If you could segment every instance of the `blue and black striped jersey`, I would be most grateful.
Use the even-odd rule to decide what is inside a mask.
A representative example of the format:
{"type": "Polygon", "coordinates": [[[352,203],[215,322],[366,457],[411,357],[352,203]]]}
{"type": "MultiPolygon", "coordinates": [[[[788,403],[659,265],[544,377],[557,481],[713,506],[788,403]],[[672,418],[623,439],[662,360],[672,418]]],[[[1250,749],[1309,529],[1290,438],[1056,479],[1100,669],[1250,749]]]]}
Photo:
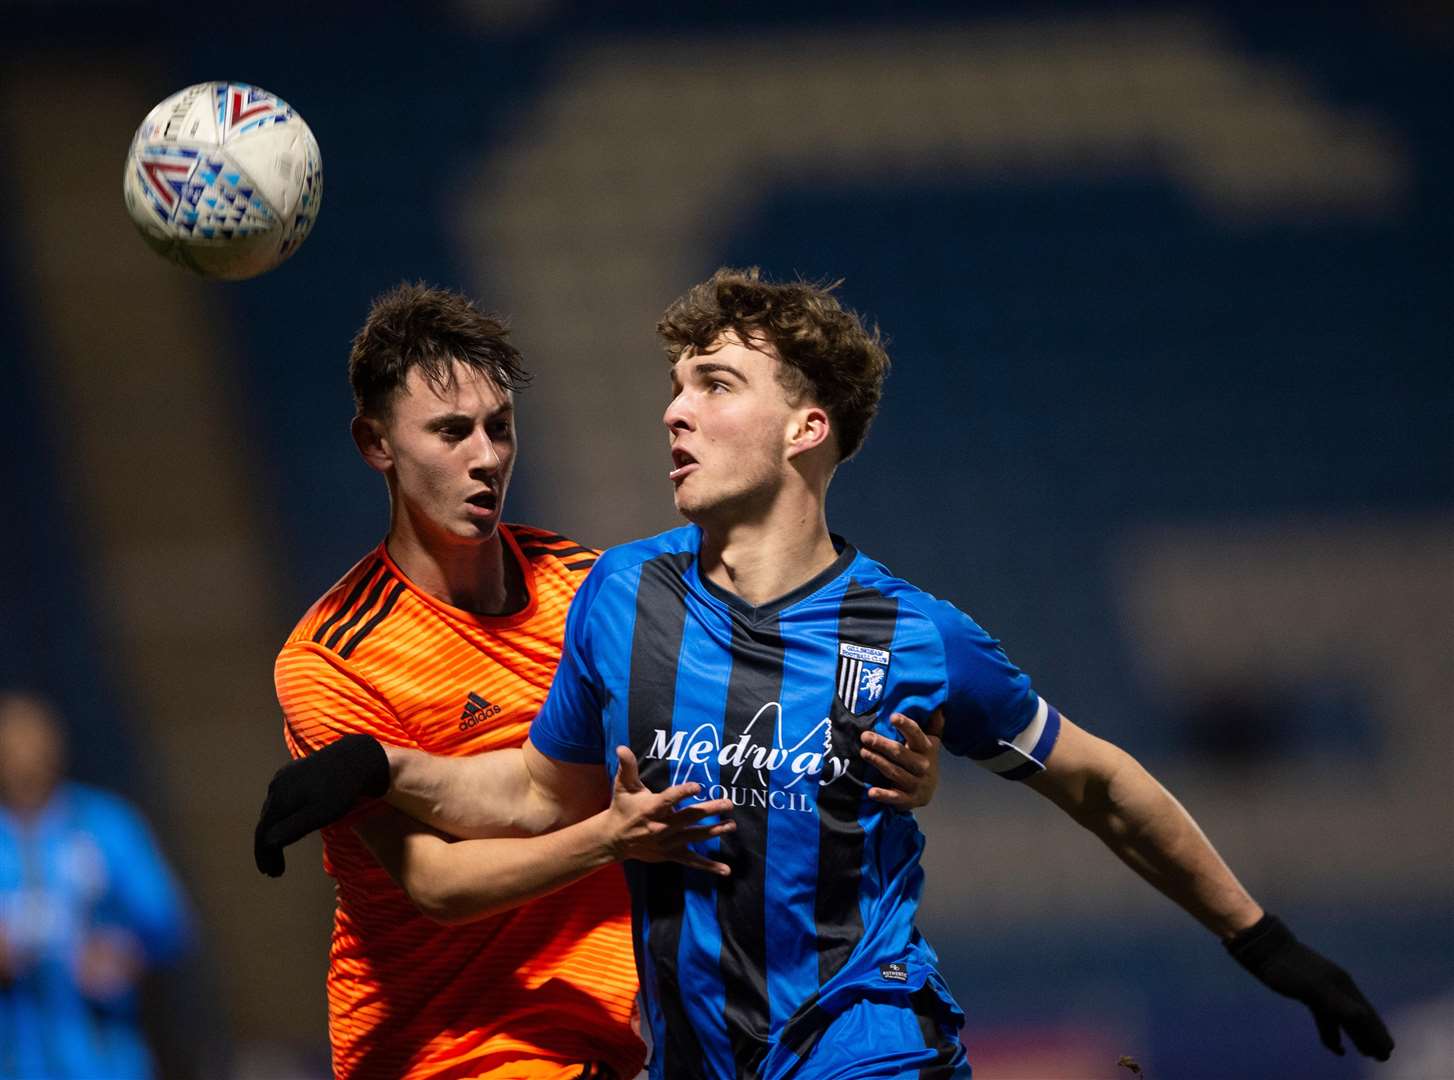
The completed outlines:
{"type": "Polygon", "coordinates": [[[819,1077],[825,1035],[864,1002],[902,1010],[911,1024],[853,1021],[869,1038],[909,1044],[864,1046],[864,1059],[899,1061],[927,1076],[956,1076],[958,1009],[934,968],[935,955],[913,925],[922,887],[922,837],[913,817],[866,799],[873,772],[859,755],[861,733],[870,728],[897,738],[887,718],[896,710],[921,719],[942,706],[945,747],[1013,780],[1041,769],[1059,731],[1059,718],[987,634],[956,608],[906,583],[838,539],[838,559],[815,578],[770,604],[755,608],[698,574],[699,529],[690,525],[605,552],[582,586],[568,616],[563,661],[529,738],[540,751],[560,761],[616,765],[614,747],[630,745],[650,789],[697,780],[705,798],[732,798],[737,830],[712,842],[713,854],[733,868],[728,879],[670,864],[627,864],[652,1077],[819,1077]]]}

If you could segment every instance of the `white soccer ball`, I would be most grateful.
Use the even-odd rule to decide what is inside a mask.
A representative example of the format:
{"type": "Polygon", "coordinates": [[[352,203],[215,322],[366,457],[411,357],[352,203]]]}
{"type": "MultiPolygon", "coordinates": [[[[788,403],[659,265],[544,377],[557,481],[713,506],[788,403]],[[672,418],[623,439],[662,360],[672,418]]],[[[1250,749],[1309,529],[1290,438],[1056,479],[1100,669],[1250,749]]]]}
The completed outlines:
{"type": "Polygon", "coordinates": [[[322,188],[321,156],[315,138],[300,116],[285,102],[261,88],[241,83],[211,82],[187,87],[153,107],[135,134],[127,156],[123,187],[128,212],[147,243],[168,259],[205,276],[233,280],[249,278],[271,269],[292,254],[307,236],[318,214],[322,188]]]}

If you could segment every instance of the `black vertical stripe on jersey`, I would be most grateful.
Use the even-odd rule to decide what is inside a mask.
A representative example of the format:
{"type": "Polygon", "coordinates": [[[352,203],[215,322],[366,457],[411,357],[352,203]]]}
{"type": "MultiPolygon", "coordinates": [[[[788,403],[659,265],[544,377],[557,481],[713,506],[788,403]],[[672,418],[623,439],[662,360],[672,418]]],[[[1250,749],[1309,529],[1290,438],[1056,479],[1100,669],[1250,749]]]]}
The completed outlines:
{"type": "MultiPolygon", "coordinates": [[[[769,1048],[770,1021],[767,976],[765,856],[767,851],[768,813],[766,807],[749,804],[734,809],[735,831],[721,837],[721,858],[733,872],[718,885],[717,915],[721,936],[720,966],[725,990],[725,1021],[739,1079],[754,1077],[769,1048]]],[[[734,610],[732,620],[731,668],[721,742],[724,747],[737,743],[750,723],[755,745],[774,745],[776,726],[758,715],[768,703],[781,701],[785,649],[776,615],[750,620],[734,610]]],[[[749,768],[739,775],[739,786],[755,783],[756,773],[749,768]]]]}
{"type": "Polygon", "coordinates": [[[954,1072],[954,1060],[959,1048],[958,1031],[946,1031],[939,1018],[944,1009],[943,1002],[928,984],[910,994],[909,1000],[911,1008],[919,1024],[925,1047],[937,1051],[935,1059],[919,1069],[917,1080],[952,1080],[954,1072]]]}
{"type": "MultiPolygon", "coordinates": [[[[819,847],[815,913],[820,986],[839,970],[847,960],[863,934],[860,893],[864,835],[858,820],[869,766],[860,756],[861,734],[873,726],[878,714],[878,703],[858,714],[851,713],[836,692],[830,710],[833,757],[849,760],[848,774],[820,789],[818,797],[819,847]]],[[[898,601],[850,580],[839,607],[838,640],[882,650],[891,650],[898,616],[898,601]]]]}
{"type": "Polygon", "coordinates": [[[346,643],[340,651],[339,655],[345,659],[349,658],[353,652],[375,627],[389,614],[401,595],[405,590],[404,582],[397,582],[389,592],[382,606],[346,643]]]}
{"type": "Polygon", "coordinates": [[[363,574],[338,609],[315,633],[312,639],[315,643],[321,643],[330,630],[347,614],[356,602],[374,575],[383,565],[382,561],[378,560],[363,574]]]}
{"type": "Polygon", "coordinates": [[[393,580],[389,572],[384,570],[361,604],[359,604],[352,616],[345,622],[337,627],[324,643],[327,648],[334,649],[342,638],[352,630],[365,614],[374,608],[387,585],[393,580]]]}
{"type": "MultiPolygon", "coordinates": [[[[630,747],[637,754],[643,785],[656,792],[670,786],[671,766],[665,759],[643,759],[656,728],[671,732],[679,661],[686,615],[686,586],[683,576],[693,557],[690,553],[666,554],[643,564],[637,591],[631,654],[628,705],[630,747]]],[[[665,1076],[689,1078],[704,1077],[705,1057],[685,1005],[684,995],[694,993],[694,987],[681,987],[677,964],[684,912],[684,867],[675,863],[633,864],[634,880],[645,883],[645,914],[648,924],[646,947],[655,973],[665,1032],[654,1052],[662,1056],[665,1076]]],[[[633,890],[633,914],[639,935],[640,916],[635,900],[641,886],[633,890]]]]}
{"type": "MultiPolygon", "coordinates": [[[[908,995],[909,1006],[918,1024],[925,1048],[936,1050],[936,1057],[918,1070],[918,1080],[952,1080],[954,1073],[954,1061],[960,1045],[958,1032],[951,1025],[947,1018],[941,1019],[946,1010],[944,1004],[932,987],[926,984],[908,995]]],[[[806,1058],[838,1014],[830,1014],[822,1008],[815,992],[786,1022],[780,1032],[779,1039],[800,1058],[806,1058]]]]}

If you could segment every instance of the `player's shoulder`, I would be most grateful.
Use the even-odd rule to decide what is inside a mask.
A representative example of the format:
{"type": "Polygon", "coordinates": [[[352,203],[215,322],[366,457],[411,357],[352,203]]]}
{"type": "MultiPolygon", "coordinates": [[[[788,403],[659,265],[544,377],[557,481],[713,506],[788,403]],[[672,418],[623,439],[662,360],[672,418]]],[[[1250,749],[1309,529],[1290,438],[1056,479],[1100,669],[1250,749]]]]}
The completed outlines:
{"type": "Polygon", "coordinates": [[[393,565],[381,544],[363,558],[312,604],[284,643],[283,654],[313,645],[347,660],[393,611],[408,585],[393,565]]]}
{"type": "Polygon", "coordinates": [[[286,640],[290,644],[299,641],[310,640],[321,625],[330,619],[348,604],[351,597],[357,600],[357,595],[375,578],[385,562],[381,545],[364,556],[312,603],[294,627],[286,640]]]}
{"type": "Polygon", "coordinates": [[[634,593],[641,579],[642,567],[656,560],[667,559],[674,564],[672,573],[682,574],[696,555],[701,543],[695,526],[686,526],[605,549],[600,555],[577,594],[572,609],[578,619],[586,613],[597,609],[600,598],[605,594],[620,600],[634,593]]]}
{"type": "Polygon", "coordinates": [[[684,566],[695,557],[700,547],[700,533],[695,525],[687,525],[609,548],[602,552],[592,576],[598,586],[606,580],[635,570],[648,562],[664,558],[677,560],[684,566]]]}
{"type": "Polygon", "coordinates": [[[894,573],[885,566],[860,550],[849,567],[849,576],[859,587],[873,590],[918,610],[928,610],[945,603],[926,590],[908,581],[894,573]]]}
{"type": "Polygon", "coordinates": [[[897,602],[901,620],[910,619],[919,622],[942,640],[969,638],[990,638],[973,618],[956,605],[893,573],[880,563],[860,552],[850,571],[854,581],[862,587],[871,589],[897,602]]]}
{"type": "Polygon", "coordinates": [[[601,553],[598,549],[555,531],[527,524],[507,523],[502,527],[514,540],[522,557],[534,567],[549,567],[561,570],[572,576],[582,577],[592,569],[601,553]]]}

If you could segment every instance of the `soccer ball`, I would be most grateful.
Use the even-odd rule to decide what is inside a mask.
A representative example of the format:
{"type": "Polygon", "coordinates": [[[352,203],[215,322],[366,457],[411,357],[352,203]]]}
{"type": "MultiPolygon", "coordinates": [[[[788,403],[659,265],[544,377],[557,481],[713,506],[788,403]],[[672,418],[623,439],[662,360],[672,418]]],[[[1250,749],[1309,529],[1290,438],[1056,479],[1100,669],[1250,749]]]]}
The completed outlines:
{"type": "Polygon", "coordinates": [[[287,103],[261,88],[240,83],[212,82],[190,86],[167,98],[150,111],[131,140],[122,187],[128,213],[149,246],[172,261],[205,276],[233,280],[254,277],[279,264],[297,249],[313,226],[320,205],[322,185],[321,157],[316,141],[304,121],[287,103]]]}

